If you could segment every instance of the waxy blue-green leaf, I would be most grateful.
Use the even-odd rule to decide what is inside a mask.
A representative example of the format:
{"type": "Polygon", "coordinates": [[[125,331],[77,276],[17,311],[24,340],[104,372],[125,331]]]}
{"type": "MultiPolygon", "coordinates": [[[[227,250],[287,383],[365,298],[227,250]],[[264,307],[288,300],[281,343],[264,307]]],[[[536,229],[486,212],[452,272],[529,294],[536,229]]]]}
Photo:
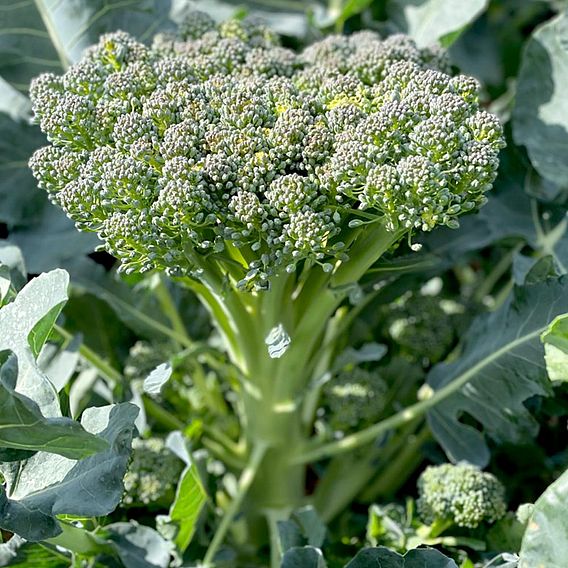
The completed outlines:
{"type": "Polygon", "coordinates": [[[76,0],[72,2],[62,2],[58,0],[22,0],[0,10],[0,28],[3,32],[0,38],[0,75],[19,90],[26,90],[31,78],[45,71],[59,73],[78,59],[85,48],[97,41],[100,34],[117,29],[125,29],[143,40],[168,24],[171,4],[170,0],[76,0]]]}
{"type": "Polygon", "coordinates": [[[171,559],[172,545],[160,536],[158,532],[151,528],[132,521],[111,524],[104,527],[103,532],[125,568],[169,568],[171,559]]]}
{"type": "Polygon", "coordinates": [[[91,517],[106,515],[113,511],[120,501],[124,488],[122,482],[129,459],[134,423],[138,411],[136,407],[128,403],[90,408],[83,413],[81,423],[85,430],[101,437],[108,443],[108,449],[79,461],[68,459],[58,455],[39,452],[24,462],[0,465],[6,483],[5,487],[0,486],[0,527],[21,536],[30,541],[40,541],[57,536],[61,532],[56,515],[68,515],[91,517]]]}
{"type": "Polygon", "coordinates": [[[527,43],[517,81],[516,103],[513,112],[513,132],[516,143],[526,146],[531,162],[540,175],[561,186],[568,186],[568,162],[566,158],[566,148],[568,148],[568,99],[565,95],[568,91],[568,13],[563,13],[538,28],[527,43]]]}
{"type": "MultiPolygon", "coordinates": [[[[94,233],[78,232],[73,222],[58,208],[47,202],[41,213],[41,219],[31,225],[28,218],[25,225],[10,232],[9,239],[23,251],[29,271],[34,274],[48,271],[58,267],[68,268],[77,258],[92,252],[100,242],[94,233]]],[[[44,192],[37,188],[33,179],[32,181],[34,185],[32,190],[34,195],[43,198],[44,192]]]]}
{"type": "Polygon", "coordinates": [[[399,554],[384,547],[362,549],[352,561],[347,564],[345,568],[448,568],[458,568],[453,560],[447,557],[437,550],[433,549],[416,549],[408,551],[404,556],[399,554]]]}
{"type": "MultiPolygon", "coordinates": [[[[326,0],[248,0],[245,4],[239,0],[194,0],[190,3],[196,8],[209,14],[218,21],[224,20],[246,11],[247,15],[261,18],[273,29],[279,33],[290,36],[304,38],[309,30],[308,12],[316,24],[327,24],[328,16],[326,9],[326,0]]],[[[175,13],[172,17],[175,19],[175,13]]]]}
{"type": "Polygon", "coordinates": [[[15,354],[18,364],[18,373],[15,391],[33,400],[39,407],[43,415],[49,417],[57,417],[61,416],[57,391],[37,365],[36,359],[49,333],[54,322],[68,298],[67,293],[69,278],[64,270],[55,270],[32,279],[20,292],[14,301],[0,309],[0,351],[11,351],[15,354]]]}
{"type": "Polygon", "coordinates": [[[172,367],[170,363],[162,363],[153,370],[145,379],[143,385],[144,393],[156,395],[160,393],[162,388],[169,380],[172,374],[172,367]]]}
{"type": "Polygon", "coordinates": [[[45,144],[45,138],[38,128],[21,119],[15,120],[3,112],[0,112],[0,159],[0,222],[6,223],[10,228],[16,225],[29,225],[38,221],[47,203],[46,195],[38,189],[36,183],[28,166],[28,161],[32,153],[39,147],[45,144]]]}
{"type": "Polygon", "coordinates": [[[469,0],[465,2],[461,0],[388,0],[387,5],[387,13],[390,20],[398,26],[400,30],[408,34],[416,41],[419,46],[427,46],[440,41],[445,46],[452,44],[464,28],[473,21],[484,11],[488,4],[488,0],[469,0]]]}
{"type": "Polygon", "coordinates": [[[551,381],[558,382],[568,382],[568,313],[556,318],[544,332],[541,336],[545,351],[545,359],[548,375],[551,381]]]}
{"type": "Polygon", "coordinates": [[[318,548],[322,548],[327,532],[327,528],[321,519],[317,511],[310,505],[294,511],[286,521],[277,521],[278,534],[280,542],[280,548],[284,552],[294,547],[299,547],[306,545],[318,548]]]}
{"type": "Polygon", "coordinates": [[[281,565],[281,568],[327,568],[327,563],[326,563],[322,553],[319,549],[311,546],[307,546],[303,547],[295,547],[291,548],[284,554],[281,565]]]}
{"type": "Polygon", "coordinates": [[[429,414],[429,422],[435,436],[452,461],[465,460],[484,467],[490,458],[483,432],[460,421],[460,417],[467,413],[482,425],[485,433],[499,442],[519,443],[534,436],[538,430],[538,424],[524,404],[527,399],[536,395],[547,396],[551,390],[544,363],[544,350],[539,337],[556,316],[568,312],[568,279],[564,277],[517,288],[501,308],[495,312],[479,316],[465,336],[461,356],[453,362],[438,365],[429,373],[428,384],[436,391],[455,381],[459,381],[463,386],[435,407],[429,414]]]}
{"type": "Polygon", "coordinates": [[[21,568],[30,568],[34,567],[49,568],[69,568],[70,564],[71,558],[64,555],[59,551],[48,548],[39,544],[27,542],[16,534],[5,544],[0,543],[0,567],[21,568]]]}
{"type": "Polygon", "coordinates": [[[568,555],[568,517],[566,513],[568,506],[568,471],[550,485],[536,502],[521,544],[520,557],[518,568],[565,568],[568,555]]]}
{"type": "Polygon", "coordinates": [[[0,383],[0,447],[31,451],[43,451],[58,454],[73,459],[80,459],[105,449],[109,446],[106,441],[85,431],[79,423],[66,418],[45,418],[37,405],[31,400],[17,393],[7,386],[0,383]]]}

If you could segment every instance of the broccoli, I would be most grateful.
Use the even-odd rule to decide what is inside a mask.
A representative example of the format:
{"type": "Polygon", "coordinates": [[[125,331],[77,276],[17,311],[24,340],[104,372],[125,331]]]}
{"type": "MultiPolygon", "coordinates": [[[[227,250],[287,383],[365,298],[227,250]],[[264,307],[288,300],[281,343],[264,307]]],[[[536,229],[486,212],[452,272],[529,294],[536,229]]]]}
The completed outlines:
{"type": "Polygon", "coordinates": [[[136,382],[143,381],[155,368],[166,360],[175,353],[174,349],[167,344],[160,345],[154,345],[148,341],[140,340],[131,346],[124,367],[124,375],[127,380],[136,382]]]}
{"type": "Polygon", "coordinates": [[[157,509],[166,508],[170,505],[174,498],[177,484],[184,467],[183,462],[166,447],[164,441],[160,438],[139,439],[133,439],[131,461],[124,478],[125,492],[122,501],[122,506],[126,508],[137,507],[148,507],[157,509]]]}
{"type": "Polygon", "coordinates": [[[389,306],[384,317],[387,328],[387,334],[398,346],[404,355],[414,361],[427,361],[432,364],[440,361],[446,356],[452,347],[457,337],[457,319],[456,314],[447,312],[442,299],[432,296],[415,294],[405,295],[405,296],[394,304],[389,306]]]}
{"type": "Polygon", "coordinates": [[[347,432],[362,426],[367,426],[376,422],[380,416],[385,404],[384,397],[388,388],[386,383],[376,371],[369,371],[360,367],[355,367],[351,369],[344,369],[336,376],[325,384],[323,391],[323,405],[329,409],[329,423],[335,431],[347,432]]]}
{"type": "Polygon", "coordinates": [[[252,20],[217,23],[203,14],[190,16],[175,37],[160,35],[149,48],[122,31],[107,34],[61,77],[47,72],[34,80],[30,90],[35,118],[52,144],[36,151],[29,163],[38,183],[81,229],[96,232],[126,272],[159,269],[175,275],[196,275],[211,258],[245,290],[269,287],[271,276],[294,271],[304,260],[330,271],[347,259],[357,233],[370,224],[392,234],[393,243],[420,230],[428,231],[439,225],[458,227],[457,217],[481,206],[496,174],[498,153],[504,142],[499,120],[479,107],[477,81],[462,75],[451,76],[445,53],[435,48],[419,49],[408,36],[396,35],[383,39],[371,31],[327,37],[298,53],[281,46],[274,32],[252,20]]]}
{"type": "MultiPolygon", "coordinates": [[[[304,500],[305,472],[290,459],[309,444],[313,429],[303,425],[313,375],[324,376],[343,334],[334,334],[335,316],[370,267],[402,241],[439,226],[457,228],[459,217],[481,207],[495,178],[504,137],[499,120],[479,107],[479,83],[467,76],[451,74],[445,53],[437,48],[418,48],[412,39],[401,34],[383,38],[370,30],[345,37],[336,34],[296,52],[282,46],[273,31],[250,19],[216,24],[205,16],[191,16],[177,35],[158,35],[150,48],[122,31],[107,34],[62,76],[43,74],[33,81],[30,91],[34,116],[51,144],[35,152],[29,164],[40,185],[81,230],[96,232],[125,273],[155,270],[165,272],[196,293],[214,319],[235,372],[234,403],[250,463],[232,507],[203,560],[210,564],[243,494],[250,487],[251,510],[274,510],[304,500]],[[277,329],[286,340],[276,354],[271,339],[277,329]],[[270,447],[270,460],[262,459],[270,447]]],[[[365,422],[380,409],[382,387],[361,375],[344,380],[343,402],[334,411],[353,406],[365,422]]],[[[240,450],[229,443],[222,453],[240,462],[240,450]]],[[[341,378],[336,380],[334,396],[341,400],[341,378]]]]}
{"type": "Polygon", "coordinates": [[[493,475],[464,462],[456,465],[450,464],[444,464],[437,466],[430,466],[425,469],[418,480],[419,497],[417,501],[417,509],[423,521],[427,524],[441,523],[445,525],[457,525],[458,527],[475,528],[484,523],[492,523],[503,517],[506,513],[505,490],[500,481],[493,475]]]}

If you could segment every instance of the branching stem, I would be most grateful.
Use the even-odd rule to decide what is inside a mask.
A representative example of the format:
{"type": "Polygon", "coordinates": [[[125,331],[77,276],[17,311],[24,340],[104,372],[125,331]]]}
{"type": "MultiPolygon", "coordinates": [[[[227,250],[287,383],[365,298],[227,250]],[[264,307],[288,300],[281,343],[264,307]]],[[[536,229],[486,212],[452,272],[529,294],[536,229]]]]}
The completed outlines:
{"type": "Polygon", "coordinates": [[[256,476],[256,474],[268,449],[266,444],[260,442],[253,448],[248,465],[243,471],[239,480],[236,494],[224,515],[218,528],[208,548],[203,560],[204,567],[210,567],[214,566],[213,561],[214,557],[222,543],[231,524],[238,513],[241,505],[246,495],[256,476]]]}

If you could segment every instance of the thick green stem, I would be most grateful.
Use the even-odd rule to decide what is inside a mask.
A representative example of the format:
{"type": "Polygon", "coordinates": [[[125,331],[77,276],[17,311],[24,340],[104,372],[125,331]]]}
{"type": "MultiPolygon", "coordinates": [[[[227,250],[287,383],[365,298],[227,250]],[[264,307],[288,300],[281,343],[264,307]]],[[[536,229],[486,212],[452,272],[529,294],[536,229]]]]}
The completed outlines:
{"type": "Polygon", "coordinates": [[[431,436],[430,430],[428,426],[424,425],[416,435],[410,435],[407,439],[403,441],[403,447],[393,460],[365,490],[361,495],[361,500],[365,502],[373,502],[379,497],[390,498],[402,487],[424,459],[424,457],[420,450],[423,445],[431,436]]]}
{"type": "Polygon", "coordinates": [[[253,448],[249,462],[247,466],[242,473],[238,483],[237,492],[224,515],[218,528],[208,548],[203,560],[204,567],[213,566],[213,560],[229,529],[231,524],[238,513],[242,503],[250,488],[255,478],[268,449],[266,444],[261,443],[253,448]]]}
{"type": "Polygon", "coordinates": [[[174,330],[181,337],[186,337],[187,342],[191,342],[185,326],[173,299],[164,276],[159,274],[154,291],[164,313],[168,318],[174,330]]]}

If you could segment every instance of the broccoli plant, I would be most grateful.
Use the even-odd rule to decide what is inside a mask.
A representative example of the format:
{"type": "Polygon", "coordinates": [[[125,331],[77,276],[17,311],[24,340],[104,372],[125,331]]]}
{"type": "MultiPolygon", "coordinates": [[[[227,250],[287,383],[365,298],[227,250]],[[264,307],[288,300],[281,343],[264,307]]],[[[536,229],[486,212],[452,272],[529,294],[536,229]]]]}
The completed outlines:
{"type": "MultiPolygon", "coordinates": [[[[29,164],[39,184],[82,230],[97,233],[107,251],[119,259],[122,272],[162,271],[196,294],[210,312],[238,378],[233,386],[242,439],[226,446],[227,453],[241,451],[236,462],[246,461],[237,489],[203,559],[211,565],[236,513],[244,506],[253,535],[259,511],[272,522],[303,503],[306,491],[306,463],[370,443],[380,432],[422,416],[437,399],[424,402],[411,411],[401,411],[394,419],[323,446],[313,435],[313,401],[337,354],[336,345],[360,282],[372,265],[404,243],[419,251],[422,234],[438,227],[459,228],[459,217],[483,206],[496,174],[503,137],[500,120],[480,107],[478,81],[452,72],[445,54],[438,47],[420,48],[406,35],[383,38],[369,30],[348,36],[332,35],[297,52],[281,46],[275,33],[253,21],[228,21],[218,25],[202,14],[188,19],[176,35],[158,35],[150,48],[123,32],[106,34],[61,76],[45,73],[32,82],[31,95],[35,118],[51,143],[33,154],[29,164]]],[[[330,383],[327,390],[337,395],[344,390],[350,402],[367,395],[369,376],[330,383]]],[[[373,421],[373,412],[364,411],[363,422],[373,421]]],[[[278,550],[273,551],[273,565],[278,565],[278,550]]],[[[359,422],[346,415],[350,426],[359,422]]]]}

